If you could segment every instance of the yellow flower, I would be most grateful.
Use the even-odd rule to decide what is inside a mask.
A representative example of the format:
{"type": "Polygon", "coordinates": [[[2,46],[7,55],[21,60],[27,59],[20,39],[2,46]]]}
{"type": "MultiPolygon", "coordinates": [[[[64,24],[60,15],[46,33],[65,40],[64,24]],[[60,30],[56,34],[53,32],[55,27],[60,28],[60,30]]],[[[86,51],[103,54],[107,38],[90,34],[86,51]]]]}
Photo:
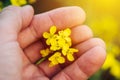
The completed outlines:
{"type": "Polygon", "coordinates": [[[50,29],[49,34],[48,32],[44,32],[43,35],[43,36],[46,40],[46,44],[49,45],[49,49],[43,50],[40,51],[42,55],[42,57],[45,57],[49,55],[49,52],[50,54],[52,50],[52,53],[55,53],[50,57],[48,59],[50,62],[49,66],[56,66],[54,65],[65,63],[65,58],[63,57],[67,57],[68,61],[73,61],[74,59],[73,53],[74,54],[76,52],[78,52],[78,50],[73,48],[70,48],[72,44],[70,36],[71,32],[72,31],[68,28],[64,30],[58,31],[58,33],[56,33],[57,29],[56,31],[56,26],[52,26],[50,29]]]}
{"type": "Polygon", "coordinates": [[[27,1],[25,0],[10,0],[12,4],[12,5],[19,6],[27,4],[27,1]]]}
{"type": "Polygon", "coordinates": [[[65,63],[65,61],[64,57],[62,57],[60,52],[57,52],[53,54],[49,59],[50,63],[49,66],[51,67],[60,63],[60,64],[65,63]]]}
{"type": "Polygon", "coordinates": [[[65,39],[58,35],[54,35],[52,39],[51,38],[51,43],[50,50],[53,50],[54,51],[62,49],[65,45],[68,45],[69,48],[68,42],[67,44],[65,39]]]}
{"type": "Polygon", "coordinates": [[[71,47],[72,42],[71,44],[71,38],[70,37],[62,38],[61,35],[58,41],[59,46],[63,47],[62,48],[66,46],[69,47],[71,47]]]}
{"type": "Polygon", "coordinates": [[[62,48],[66,43],[65,39],[60,37],[59,36],[58,43],[58,44],[61,48],[62,50],[62,48]]]}
{"type": "Polygon", "coordinates": [[[54,35],[51,39],[51,43],[50,50],[54,51],[62,49],[60,48],[62,47],[58,44],[59,42],[58,43],[59,39],[59,36],[58,35],[54,35]]]}
{"type": "Polygon", "coordinates": [[[57,27],[53,26],[50,28],[50,33],[46,32],[43,33],[43,36],[46,40],[47,38],[46,43],[48,45],[50,45],[53,38],[54,37],[56,36],[54,36],[56,32],[56,28],[57,27]]]}
{"type": "Polygon", "coordinates": [[[119,61],[120,55],[120,50],[119,46],[115,45],[109,45],[108,51],[107,58],[102,68],[102,69],[107,70],[109,69],[111,74],[117,78],[120,79],[120,59],[119,61]]]}
{"type": "Polygon", "coordinates": [[[56,36],[52,38],[51,41],[51,45],[50,49],[53,50],[53,51],[62,49],[64,47],[70,47],[72,43],[71,42],[71,38],[69,37],[71,32],[70,29],[66,28],[68,29],[63,30],[58,32],[58,35],[53,35],[56,36]]]}
{"type": "Polygon", "coordinates": [[[70,44],[68,45],[71,46],[71,38],[69,37],[71,33],[71,31],[68,27],[67,29],[60,31],[58,33],[62,40],[63,39],[64,39],[66,44],[70,44]]]}
{"type": "Polygon", "coordinates": [[[64,30],[58,32],[58,34],[64,38],[70,36],[71,32],[72,31],[68,28],[64,30]]]}
{"type": "Polygon", "coordinates": [[[45,57],[49,55],[50,52],[51,54],[51,52],[48,48],[44,50],[41,50],[40,52],[43,58],[44,57],[45,57]]]}
{"type": "Polygon", "coordinates": [[[66,49],[66,48],[62,50],[62,54],[65,56],[67,56],[68,61],[74,61],[74,56],[72,55],[76,52],[78,52],[78,50],[73,48],[70,48],[66,49]]]}

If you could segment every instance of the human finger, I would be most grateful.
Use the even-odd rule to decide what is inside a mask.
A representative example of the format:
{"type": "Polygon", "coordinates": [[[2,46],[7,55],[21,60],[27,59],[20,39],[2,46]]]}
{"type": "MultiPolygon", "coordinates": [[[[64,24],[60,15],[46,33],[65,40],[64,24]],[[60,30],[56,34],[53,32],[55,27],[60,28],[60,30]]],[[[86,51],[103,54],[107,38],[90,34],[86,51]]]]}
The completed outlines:
{"type": "Polygon", "coordinates": [[[21,29],[27,27],[30,23],[32,19],[34,12],[32,7],[28,5],[23,7],[10,6],[3,9],[0,14],[0,25],[3,31],[4,28],[8,33],[10,30],[17,32],[20,32],[21,29]]]}
{"type": "Polygon", "coordinates": [[[105,60],[106,54],[106,53],[105,49],[99,46],[95,46],[97,47],[94,47],[86,52],[75,61],[75,62],[64,69],[54,77],[50,80],[86,80],[92,75],[101,67],[105,60]]]}
{"type": "Polygon", "coordinates": [[[65,8],[60,8],[44,13],[36,15],[34,17],[31,23],[30,27],[29,27],[21,32],[19,35],[18,39],[21,46],[23,48],[27,47],[29,45],[37,40],[42,37],[43,32],[48,31],[50,27],[50,26],[55,25],[59,27],[56,27],[60,30],[61,29],[63,29],[67,27],[71,27],[69,28],[82,24],[84,22],[85,18],[85,13],[81,8],[77,7],[63,7],[65,8]]]}

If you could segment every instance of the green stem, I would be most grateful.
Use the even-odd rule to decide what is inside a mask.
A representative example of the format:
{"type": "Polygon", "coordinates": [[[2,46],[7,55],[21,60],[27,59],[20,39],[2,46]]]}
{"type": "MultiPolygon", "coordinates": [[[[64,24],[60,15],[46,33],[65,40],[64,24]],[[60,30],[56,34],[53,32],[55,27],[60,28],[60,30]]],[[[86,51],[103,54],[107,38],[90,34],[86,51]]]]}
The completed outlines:
{"type": "Polygon", "coordinates": [[[37,60],[36,65],[38,65],[47,59],[45,58],[47,57],[45,57],[41,58],[38,62],[37,60]]]}

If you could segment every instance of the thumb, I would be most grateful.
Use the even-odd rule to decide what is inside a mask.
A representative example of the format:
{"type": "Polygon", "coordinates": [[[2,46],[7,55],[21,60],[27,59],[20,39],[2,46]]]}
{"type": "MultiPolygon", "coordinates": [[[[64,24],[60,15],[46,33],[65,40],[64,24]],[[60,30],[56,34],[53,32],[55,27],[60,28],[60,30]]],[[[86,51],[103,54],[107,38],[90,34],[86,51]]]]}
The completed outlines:
{"type": "Polygon", "coordinates": [[[15,40],[17,40],[17,35],[19,31],[20,33],[20,30],[28,26],[30,23],[32,19],[33,15],[33,10],[31,6],[20,7],[10,6],[4,9],[3,10],[0,14],[0,45],[3,45],[1,46],[0,47],[0,80],[21,80],[21,74],[23,65],[22,60],[23,59],[22,56],[23,53],[18,44],[15,40]]]}
{"type": "Polygon", "coordinates": [[[12,41],[13,39],[16,40],[17,40],[17,35],[19,31],[20,33],[20,30],[28,26],[30,23],[32,19],[34,12],[32,7],[28,5],[27,6],[21,7],[10,6],[3,9],[1,13],[0,11],[0,39],[3,44],[2,39],[4,42],[7,38],[8,41],[8,37],[10,40],[12,37],[12,41]]]}

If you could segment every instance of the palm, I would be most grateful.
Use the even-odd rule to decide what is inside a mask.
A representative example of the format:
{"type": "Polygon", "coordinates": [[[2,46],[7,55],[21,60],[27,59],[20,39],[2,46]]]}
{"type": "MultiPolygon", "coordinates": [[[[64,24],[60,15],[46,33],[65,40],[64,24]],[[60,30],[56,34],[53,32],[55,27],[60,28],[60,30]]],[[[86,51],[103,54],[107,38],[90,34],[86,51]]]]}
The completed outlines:
{"type": "Polygon", "coordinates": [[[40,80],[45,80],[43,79],[48,80],[48,76],[47,78],[42,71],[41,69],[40,71],[40,68],[32,63],[31,62],[28,58],[24,55],[23,59],[24,58],[23,66],[24,64],[23,69],[22,75],[23,73],[22,77],[23,79],[21,80],[35,80],[39,79],[40,80]]]}
{"type": "MultiPolygon", "coordinates": [[[[75,65],[78,60],[75,61],[74,63],[72,63],[71,65],[69,64],[68,66],[67,63],[62,65],[62,66],[56,66],[51,68],[51,67],[48,67],[48,61],[46,61],[42,63],[40,65],[36,65],[32,63],[35,63],[37,60],[41,56],[39,55],[39,57],[38,57],[38,55],[37,56],[35,55],[37,53],[38,54],[39,52],[38,50],[40,50],[40,44],[38,42],[32,45],[34,45],[29,47],[29,49],[25,49],[24,54],[27,54],[27,56],[26,55],[24,55],[23,59],[24,58],[24,63],[23,64],[24,66],[23,66],[23,69],[24,71],[23,71],[23,80],[36,80],[39,79],[39,80],[48,80],[53,78],[54,80],[63,80],[61,76],[61,79],[57,79],[60,78],[59,76],[58,77],[56,75],[59,75],[62,74],[64,72],[63,67],[65,69],[66,72],[65,72],[65,75],[67,75],[67,77],[63,77],[66,78],[66,80],[69,80],[69,78],[71,78],[71,77],[69,77],[69,72],[66,70],[69,69],[69,71],[76,70],[69,67],[72,65],[73,67],[77,67],[75,65]],[[31,48],[32,48],[32,50],[34,50],[34,48],[36,48],[36,46],[35,45],[37,44],[38,50],[36,51],[36,53],[33,53],[33,51],[31,51],[31,48]],[[54,79],[54,76],[55,76],[55,79],[54,79]],[[28,59],[28,57],[30,58],[28,59]],[[38,46],[39,45],[39,47],[38,46]],[[30,50],[28,51],[28,50],[30,50]],[[33,57],[34,56],[34,57],[33,57]]],[[[79,44],[76,46],[81,52],[80,51],[78,55],[76,55],[78,57],[79,56],[79,60],[81,58],[81,60],[87,60],[82,58],[82,57],[84,57],[84,56],[81,56],[82,54],[86,54],[86,56],[88,58],[88,62],[84,62],[85,63],[81,62],[81,64],[85,64],[89,62],[95,63],[95,62],[93,62],[93,60],[89,60],[89,55],[91,54],[92,55],[92,54],[94,55],[100,51],[101,52],[102,49],[100,47],[97,47],[97,46],[102,46],[102,47],[105,47],[103,46],[103,42],[99,39],[92,38],[87,40],[87,41],[84,42],[83,43],[79,44]],[[85,49],[85,46],[82,45],[90,46],[90,47],[86,47],[86,49],[85,49]],[[89,44],[91,42],[91,44],[89,44]],[[100,42],[99,44],[98,42],[100,42]],[[97,41],[95,42],[95,41],[97,41]],[[81,47],[79,48],[79,47],[81,47]],[[93,47],[95,47],[93,48],[93,47]],[[90,53],[88,54],[88,53],[90,53]],[[81,49],[80,49],[81,48],[81,49]],[[95,51],[95,52],[94,52],[95,51]],[[81,57],[80,57],[81,56],[81,57]]],[[[80,80],[86,80],[88,77],[87,77],[87,74],[89,74],[89,77],[92,73],[89,73],[89,72],[87,74],[82,74],[82,73],[85,73],[83,72],[81,73],[81,75],[78,77],[78,80],[80,79],[80,80]]],[[[78,70],[80,69],[82,71],[84,70],[85,72],[86,70],[84,70],[84,67],[83,70],[80,69],[79,67],[78,70]]],[[[77,79],[74,79],[72,78],[72,80],[77,80],[77,79]]],[[[90,65],[89,67],[92,66],[90,65]]],[[[79,66],[78,64],[77,66],[79,66]]],[[[97,59],[97,60],[99,60],[97,59]]],[[[93,64],[95,66],[95,65],[93,64]]],[[[91,59],[91,58],[90,58],[91,59]]],[[[87,66],[86,67],[87,67],[87,66]]],[[[89,69],[88,69],[89,70],[89,69]]],[[[92,71],[92,70],[91,70],[92,71]]],[[[94,71],[94,70],[93,70],[94,71]]],[[[77,73],[77,72],[76,72],[77,73]]]]}

